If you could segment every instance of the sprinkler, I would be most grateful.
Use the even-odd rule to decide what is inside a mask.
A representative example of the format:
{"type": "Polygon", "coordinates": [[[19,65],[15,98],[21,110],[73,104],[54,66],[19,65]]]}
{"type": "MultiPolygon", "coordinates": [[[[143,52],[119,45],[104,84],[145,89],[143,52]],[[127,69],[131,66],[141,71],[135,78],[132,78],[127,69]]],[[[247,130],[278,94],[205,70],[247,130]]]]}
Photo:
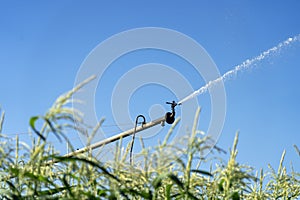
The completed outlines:
{"type": "Polygon", "coordinates": [[[179,104],[178,104],[174,101],[170,102],[166,102],[166,104],[170,104],[171,106],[172,112],[167,112],[165,115],[165,120],[168,124],[172,124],[175,120],[175,108],[177,105],[181,105],[179,104]]]}

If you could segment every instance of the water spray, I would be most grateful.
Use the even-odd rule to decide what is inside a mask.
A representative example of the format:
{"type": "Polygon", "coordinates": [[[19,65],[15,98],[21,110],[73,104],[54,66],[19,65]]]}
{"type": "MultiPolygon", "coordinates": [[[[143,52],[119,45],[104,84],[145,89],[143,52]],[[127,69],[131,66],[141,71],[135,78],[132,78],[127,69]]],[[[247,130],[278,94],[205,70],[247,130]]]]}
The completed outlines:
{"type": "Polygon", "coordinates": [[[248,59],[240,64],[235,66],[233,69],[227,72],[220,77],[214,80],[210,81],[205,85],[191,94],[179,101],[178,104],[179,105],[197,96],[206,92],[220,82],[229,80],[233,77],[239,72],[244,70],[249,69],[256,63],[266,58],[279,51],[284,47],[288,46],[297,41],[300,41],[300,34],[298,35],[288,39],[269,49],[263,52],[257,56],[251,59],[248,59]]]}

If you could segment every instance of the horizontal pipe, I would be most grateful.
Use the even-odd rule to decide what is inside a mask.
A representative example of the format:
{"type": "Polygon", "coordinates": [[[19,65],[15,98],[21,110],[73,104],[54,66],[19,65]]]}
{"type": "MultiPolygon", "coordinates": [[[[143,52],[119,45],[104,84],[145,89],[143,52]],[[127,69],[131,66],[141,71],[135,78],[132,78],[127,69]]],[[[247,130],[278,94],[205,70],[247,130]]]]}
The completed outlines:
{"type": "Polygon", "coordinates": [[[150,122],[140,125],[142,126],[136,127],[136,130],[133,128],[129,130],[123,132],[119,134],[103,140],[85,147],[64,155],[64,157],[68,157],[82,153],[98,148],[110,143],[111,143],[122,138],[128,137],[129,136],[135,133],[145,130],[149,128],[157,125],[160,124],[164,127],[165,117],[160,117],[162,118],[159,118],[150,122]]]}

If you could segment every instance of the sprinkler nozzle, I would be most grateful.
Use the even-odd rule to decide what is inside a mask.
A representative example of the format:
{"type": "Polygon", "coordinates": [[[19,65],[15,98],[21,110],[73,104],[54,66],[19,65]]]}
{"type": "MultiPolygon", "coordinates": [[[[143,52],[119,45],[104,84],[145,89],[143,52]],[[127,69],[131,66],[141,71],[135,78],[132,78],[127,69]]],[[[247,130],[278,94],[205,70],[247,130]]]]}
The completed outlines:
{"type": "Polygon", "coordinates": [[[181,105],[179,104],[178,104],[174,101],[170,102],[166,102],[166,104],[171,104],[172,111],[177,105],[181,105]]]}

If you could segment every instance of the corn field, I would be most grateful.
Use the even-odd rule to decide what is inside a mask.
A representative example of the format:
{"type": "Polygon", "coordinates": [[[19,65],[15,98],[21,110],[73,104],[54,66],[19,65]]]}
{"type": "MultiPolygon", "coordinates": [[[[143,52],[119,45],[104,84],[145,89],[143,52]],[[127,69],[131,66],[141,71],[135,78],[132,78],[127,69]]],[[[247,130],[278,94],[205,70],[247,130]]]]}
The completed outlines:
{"type": "MultiPolygon", "coordinates": [[[[115,151],[114,158],[111,162],[102,163],[90,152],[65,157],[58,151],[48,139],[51,133],[59,140],[68,143],[73,151],[72,143],[68,139],[67,131],[77,131],[81,134],[95,135],[103,120],[93,129],[87,128],[79,111],[71,107],[72,95],[86,85],[92,79],[89,79],[58,98],[50,109],[42,116],[33,116],[29,121],[32,136],[32,144],[26,144],[17,138],[10,138],[4,135],[0,134],[0,198],[5,199],[150,199],[208,199],[212,200],[223,199],[300,199],[300,173],[286,168],[283,164],[285,152],[282,153],[281,160],[277,170],[268,165],[268,170],[257,170],[252,167],[238,163],[236,159],[238,154],[238,132],[236,135],[227,160],[209,158],[222,153],[219,148],[213,148],[213,153],[202,159],[200,155],[207,147],[208,137],[204,136],[195,128],[200,114],[200,109],[196,110],[194,126],[187,137],[182,139],[184,143],[183,148],[179,149],[169,140],[173,130],[180,119],[176,120],[163,141],[152,147],[143,147],[140,152],[135,155],[136,161],[132,163],[129,162],[129,154],[130,144],[123,144],[121,139],[115,143],[115,151]],[[210,162],[214,166],[208,169],[203,169],[203,163],[210,162]]],[[[0,115],[0,133],[4,122],[5,116],[3,111],[0,115]]],[[[139,140],[143,145],[143,139],[139,140]]]]}

